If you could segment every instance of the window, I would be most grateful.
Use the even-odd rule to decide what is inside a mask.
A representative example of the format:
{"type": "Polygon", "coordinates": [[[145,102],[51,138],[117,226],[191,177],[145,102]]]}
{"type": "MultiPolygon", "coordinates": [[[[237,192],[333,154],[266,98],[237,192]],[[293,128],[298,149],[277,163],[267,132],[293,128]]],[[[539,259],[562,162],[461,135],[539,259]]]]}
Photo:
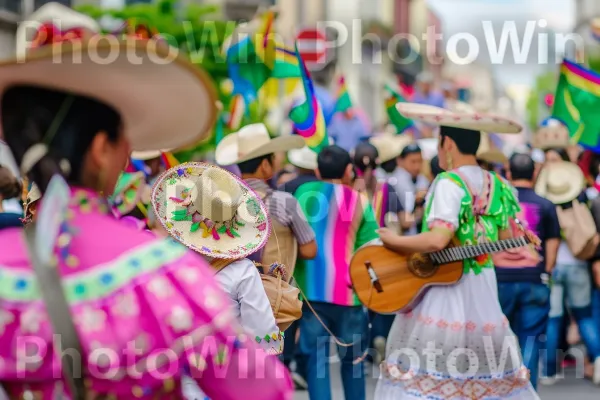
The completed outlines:
{"type": "Polygon", "coordinates": [[[21,11],[21,1],[19,0],[0,0],[0,10],[5,11],[6,11],[20,15],[21,11]]]}

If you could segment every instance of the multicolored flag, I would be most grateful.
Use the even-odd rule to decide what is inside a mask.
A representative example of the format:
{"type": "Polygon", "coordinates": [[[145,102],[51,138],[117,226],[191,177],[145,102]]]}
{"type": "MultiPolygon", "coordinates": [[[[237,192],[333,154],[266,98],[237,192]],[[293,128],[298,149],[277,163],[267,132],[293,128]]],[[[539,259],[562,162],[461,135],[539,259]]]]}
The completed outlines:
{"type": "Polygon", "coordinates": [[[348,90],[345,80],[345,76],[340,76],[338,82],[338,86],[336,96],[336,100],[335,111],[344,113],[348,117],[352,117],[354,113],[353,112],[353,106],[348,90]]]}
{"type": "Polygon", "coordinates": [[[405,117],[398,112],[395,106],[399,102],[404,102],[405,100],[400,94],[399,92],[394,89],[389,85],[386,84],[385,87],[386,92],[385,102],[385,106],[390,122],[395,126],[397,134],[400,134],[413,125],[413,121],[405,117]]]}
{"type": "Polygon", "coordinates": [[[161,160],[163,164],[163,165],[167,170],[172,168],[180,164],[179,162],[174,156],[171,152],[162,152],[161,155],[161,160]]]}
{"type": "Polygon", "coordinates": [[[296,56],[301,68],[301,77],[306,98],[304,102],[292,108],[289,115],[294,124],[295,131],[304,138],[308,147],[318,153],[325,147],[329,145],[326,129],[325,120],[321,107],[317,100],[312,80],[305,64],[301,57],[297,47],[296,48],[296,56]]]}
{"type": "Polygon", "coordinates": [[[237,95],[231,99],[229,107],[229,112],[227,118],[227,128],[233,131],[237,130],[240,128],[246,107],[244,101],[243,96],[237,95]]]}
{"type": "Polygon", "coordinates": [[[572,142],[594,151],[600,151],[600,119],[597,114],[600,107],[600,75],[565,59],[561,67],[559,81],[556,92],[552,116],[561,121],[568,127],[572,142]]]}

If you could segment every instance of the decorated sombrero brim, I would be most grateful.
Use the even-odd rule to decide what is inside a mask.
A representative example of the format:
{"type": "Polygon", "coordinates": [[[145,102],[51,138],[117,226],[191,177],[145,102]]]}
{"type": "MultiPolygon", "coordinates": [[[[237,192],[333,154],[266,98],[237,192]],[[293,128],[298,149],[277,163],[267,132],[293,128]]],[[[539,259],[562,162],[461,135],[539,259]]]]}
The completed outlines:
{"type": "Polygon", "coordinates": [[[150,189],[147,184],[145,178],[145,174],[142,172],[136,172],[134,173],[122,173],[117,182],[114,192],[110,199],[114,207],[118,212],[122,216],[126,215],[133,211],[139,203],[148,204],[150,200],[147,195],[150,189]]]}
{"type": "Polygon", "coordinates": [[[172,237],[194,251],[209,257],[217,258],[236,259],[244,258],[260,250],[266,243],[270,234],[270,225],[265,205],[257,194],[244,184],[242,180],[233,174],[209,163],[197,163],[184,163],[168,170],[161,174],[154,185],[152,191],[152,204],[157,219],[172,237]],[[185,193],[190,191],[197,187],[203,173],[213,168],[222,170],[234,179],[241,190],[241,200],[233,221],[227,225],[183,217],[188,213],[189,208],[181,205],[181,199],[185,193]]]}
{"type": "Polygon", "coordinates": [[[568,128],[564,125],[552,125],[541,127],[536,133],[533,140],[533,146],[538,149],[545,150],[559,148],[567,148],[570,144],[570,137],[568,128]]]}
{"type": "Polygon", "coordinates": [[[518,123],[506,117],[487,114],[482,114],[470,112],[456,112],[433,106],[421,104],[400,102],[396,106],[398,112],[407,118],[428,124],[460,128],[477,131],[481,131],[508,134],[519,134],[522,130],[522,126],[518,123]]]}

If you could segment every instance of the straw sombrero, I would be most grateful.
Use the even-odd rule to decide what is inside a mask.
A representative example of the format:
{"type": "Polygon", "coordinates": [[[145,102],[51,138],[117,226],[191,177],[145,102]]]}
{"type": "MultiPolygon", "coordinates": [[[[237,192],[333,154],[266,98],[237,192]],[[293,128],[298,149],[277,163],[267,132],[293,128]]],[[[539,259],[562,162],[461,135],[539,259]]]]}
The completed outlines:
{"type": "Polygon", "coordinates": [[[241,163],[247,161],[263,156],[277,152],[286,152],[293,149],[299,149],[305,146],[305,141],[301,136],[295,135],[280,136],[275,138],[271,138],[265,125],[261,123],[247,125],[237,132],[229,134],[222,139],[217,146],[215,152],[215,158],[217,163],[224,166],[241,163]]]}
{"type": "Polygon", "coordinates": [[[301,168],[308,170],[314,170],[318,168],[317,157],[317,153],[312,150],[307,146],[302,147],[304,148],[298,149],[294,149],[290,150],[287,154],[289,162],[296,167],[301,168]]]}
{"type": "Polygon", "coordinates": [[[118,180],[115,188],[113,194],[110,199],[114,207],[121,217],[133,211],[138,205],[139,203],[146,204],[150,203],[150,189],[146,182],[144,172],[136,172],[134,173],[122,173],[118,180]]]}
{"type": "Polygon", "coordinates": [[[545,123],[537,131],[533,139],[533,147],[543,150],[557,148],[566,148],[570,146],[570,140],[569,131],[566,125],[557,119],[549,119],[543,122],[545,123]]]}
{"type": "Polygon", "coordinates": [[[216,117],[216,92],[208,75],[197,66],[184,59],[177,49],[170,46],[164,41],[101,34],[101,28],[95,20],[58,3],[47,3],[20,23],[16,33],[16,58],[0,62],[0,91],[4,91],[10,85],[31,85],[49,88],[95,98],[115,108],[123,118],[124,130],[133,150],[140,151],[180,147],[197,141],[208,135],[216,117]]]}
{"type": "Polygon", "coordinates": [[[384,133],[373,137],[368,141],[377,149],[378,155],[378,163],[381,164],[399,157],[405,147],[414,142],[414,139],[409,135],[400,135],[384,133]]]}
{"type": "Polygon", "coordinates": [[[480,144],[477,152],[476,157],[481,160],[490,163],[495,163],[504,164],[508,160],[505,154],[500,150],[493,145],[491,141],[488,133],[482,132],[481,137],[480,144]]]}
{"type": "Polygon", "coordinates": [[[156,159],[161,157],[161,154],[169,151],[171,150],[152,150],[148,151],[136,151],[132,152],[131,157],[131,159],[143,161],[146,161],[156,159]]]}
{"type": "Polygon", "coordinates": [[[545,166],[540,173],[536,183],[535,190],[537,194],[548,199],[555,204],[565,204],[577,198],[585,187],[585,177],[579,166],[573,163],[561,161],[561,162],[550,163],[545,166]]]}
{"type": "Polygon", "coordinates": [[[184,163],[166,171],[159,177],[153,188],[152,203],[156,217],[172,237],[188,247],[208,257],[232,259],[241,259],[261,249],[266,243],[270,234],[270,224],[265,206],[256,193],[249,188],[238,178],[224,169],[205,163],[184,163]]]}
{"type": "Polygon", "coordinates": [[[468,112],[455,112],[434,106],[412,103],[407,103],[401,102],[396,105],[398,112],[407,118],[428,124],[460,128],[477,131],[481,131],[510,134],[516,134],[522,131],[521,125],[505,117],[468,112]]]}

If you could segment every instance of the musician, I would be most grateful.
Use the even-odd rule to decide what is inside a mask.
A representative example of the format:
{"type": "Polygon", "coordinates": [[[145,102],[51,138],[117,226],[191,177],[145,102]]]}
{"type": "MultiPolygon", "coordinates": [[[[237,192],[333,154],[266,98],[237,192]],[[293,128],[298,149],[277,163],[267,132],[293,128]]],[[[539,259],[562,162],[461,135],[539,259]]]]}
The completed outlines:
{"type": "MultiPolygon", "coordinates": [[[[521,360],[518,345],[499,304],[496,279],[490,255],[464,260],[464,276],[457,285],[432,287],[414,307],[411,312],[397,315],[388,340],[386,360],[382,365],[382,373],[375,395],[375,399],[446,398],[449,387],[456,398],[474,398],[488,400],[500,398],[539,399],[528,379],[528,374],[521,360]]],[[[519,125],[507,119],[482,115],[456,113],[434,107],[417,106],[409,103],[398,103],[397,108],[406,118],[441,125],[438,151],[440,166],[446,171],[438,175],[427,196],[422,234],[414,236],[398,236],[384,227],[378,231],[385,246],[399,253],[425,253],[443,250],[455,238],[462,246],[487,241],[492,242],[510,237],[509,220],[520,208],[510,187],[502,180],[478,166],[476,156],[480,141],[480,131],[518,133],[522,129],[519,125]]]]}

